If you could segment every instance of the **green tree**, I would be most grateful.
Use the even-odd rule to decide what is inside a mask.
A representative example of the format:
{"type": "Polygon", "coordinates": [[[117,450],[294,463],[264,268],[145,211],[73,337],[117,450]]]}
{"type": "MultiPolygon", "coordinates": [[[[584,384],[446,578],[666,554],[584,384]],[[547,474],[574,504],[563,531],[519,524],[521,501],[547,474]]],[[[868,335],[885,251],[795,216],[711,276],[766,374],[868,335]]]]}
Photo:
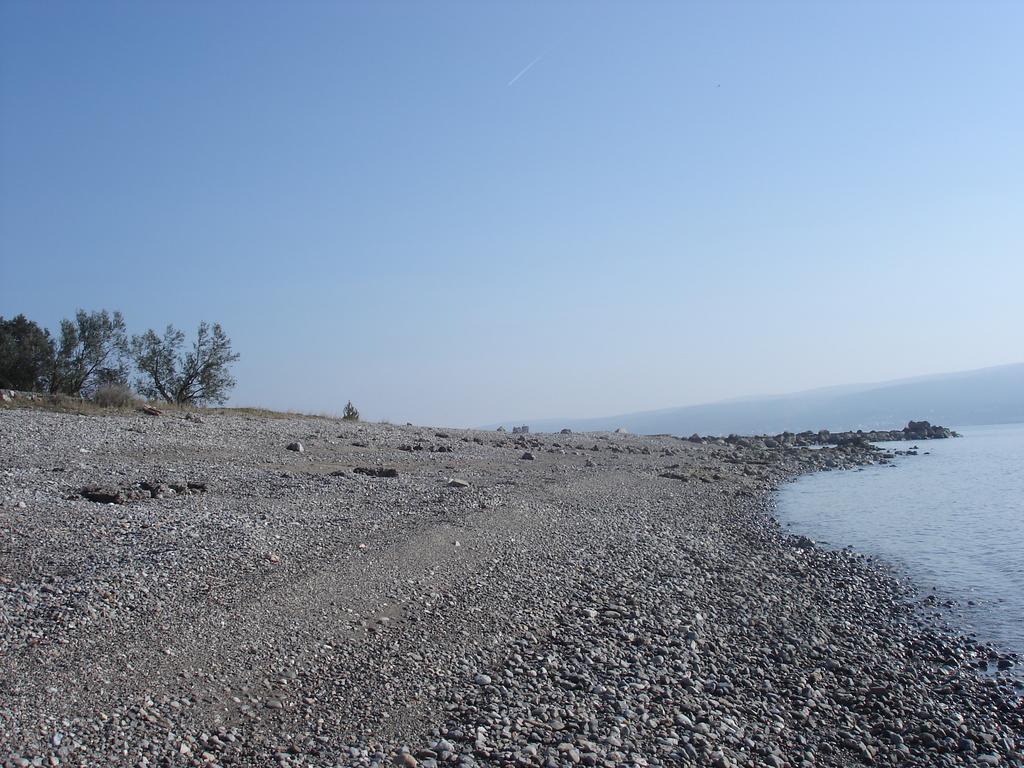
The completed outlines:
{"type": "Polygon", "coordinates": [[[360,418],[360,414],[351,401],[349,400],[343,410],[343,420],[358,421],[360,418]]]}
{"type": "Polygon", "coordinates": [[[131,345],[133,359],[141,375],[137,380],[137,387],[140,393],[151,399],[161,399],[169,403],[190,404],[223,403],[236,383],[228,367],[240,357],[231,351],[231,343],[219,324],[210,325],[201,321],[191,351],[183,354],[185,334],[169,324],[161,337],[151,329],[142,335],[133,337],[131,345]]]}
{"type": "Polygon", "coordinates": [[[103,384],[124,384],[128,377],[127,357],[129,349],[125,322],[120,312],[109,313],[105,310],[90,313],[79,309],[74,321],[66,319],[61,321],[60,341],[57,347],[49,383],[50,392],[77,395],[91,392],[103,384]]]}
{"type": "Polygon", "coordinates": [[[54,344],[49,332],[26,318],[22,313],[12,319],[6,321],[0,315],[0,388],[27,391],[41,391],[46,389],[53,364],[54,344]]]}

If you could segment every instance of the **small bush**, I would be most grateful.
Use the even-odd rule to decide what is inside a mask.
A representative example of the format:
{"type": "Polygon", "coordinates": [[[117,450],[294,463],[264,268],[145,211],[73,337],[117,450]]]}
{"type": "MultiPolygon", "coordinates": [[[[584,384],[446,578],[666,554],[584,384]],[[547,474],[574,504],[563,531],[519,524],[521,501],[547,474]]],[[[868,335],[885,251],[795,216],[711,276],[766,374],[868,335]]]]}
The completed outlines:
{"type": "Polygon", "coordinates": [[[103,385],[98,388],[93,396],[93,401],[98,405],[105,408],[123,408],[132,406],[137,403],[137,398],[130,388],[122,384],[111,383],[103,385]]]}
{"type": "Polygon", "coordinates": [[[358,411],[354,406],[351,401],[348,401],[343,411],[343,419],[350,421],[359,421],[360,415],[358,411]]]}

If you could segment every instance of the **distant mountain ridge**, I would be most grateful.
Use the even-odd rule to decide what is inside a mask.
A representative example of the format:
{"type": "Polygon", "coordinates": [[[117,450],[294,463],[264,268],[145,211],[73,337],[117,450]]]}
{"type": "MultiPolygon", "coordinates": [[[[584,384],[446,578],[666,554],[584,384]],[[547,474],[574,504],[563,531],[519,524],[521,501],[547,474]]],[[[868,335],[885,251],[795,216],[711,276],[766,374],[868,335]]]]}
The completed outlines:
{"type": "Polygon", "coordinates": [[[524,420],[516,423],[529,425],[532,431],[553,432],[565,427],[578,431],[596,431],[623,428],[638,434],[776,434],[782,431],[872,429],[890,429],[903,426],[912,418],[949,426],[1024,422],[1024,363],[871,384],[830,387],[786,395],[737,399],[707,404],[640,412],[597,418],[524,420]]]}

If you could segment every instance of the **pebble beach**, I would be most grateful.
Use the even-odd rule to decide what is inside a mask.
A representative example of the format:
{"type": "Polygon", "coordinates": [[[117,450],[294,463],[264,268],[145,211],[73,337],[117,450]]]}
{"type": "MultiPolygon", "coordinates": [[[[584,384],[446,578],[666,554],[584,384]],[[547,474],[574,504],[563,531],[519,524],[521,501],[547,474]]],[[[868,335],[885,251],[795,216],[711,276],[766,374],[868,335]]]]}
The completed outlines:
{"type": "Polygon", "coordinates": [[[773,495],[780,485],[809,471],[840,471],[887,459],[861,440],[821,448],[772,439],[644,437],[612,433],[527,434],[375,424],[252,411],[79,414],[5,405],[0,419],[0,766],[702,766],[1022,766],[1024,706],[1012,669],[1018,660],[952,631],[912,587],[883,564],[849,551],[830,551],[784,531],[773,517],[773,495]]]}

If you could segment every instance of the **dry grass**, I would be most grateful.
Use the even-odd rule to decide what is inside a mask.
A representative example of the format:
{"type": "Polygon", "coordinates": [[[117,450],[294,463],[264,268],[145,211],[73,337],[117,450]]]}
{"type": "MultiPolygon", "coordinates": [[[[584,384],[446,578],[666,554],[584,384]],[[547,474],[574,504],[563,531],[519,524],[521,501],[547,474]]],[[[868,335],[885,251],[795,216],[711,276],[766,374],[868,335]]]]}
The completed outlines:
{"type": "Polygon", "coordinates": [[[0,406],[4,408],[33,409],[65,413],[72,413],[82,415],[101,415],[134,410],[134,408],[114,408],[104,407],[86,399],[59,394],[31,393],[30,397],[20,395],[11,401],[4,401],[0,406]]]}
{"type": "Polygon", "coordinates": [[[8,401],[0,400],[0,408],[35,409],[49,411],[93,416],[130,414],[138,412],[140,408],[147,405],[167,414],[233,415],[254,419],[320,418],[335,421],[342,421],[338,414],[321,413],[313,414],[294,411],[279,411],[258,407],[206,407],[169,403],[162,401],[152,401],[134,400],[131,404],[106,406],[88,399],[58,394],[54,395],[43,393],[18,393],[13,400],[8,401]]]}
{"type": "Polygon", "coordinates": [[[203,413],[233,415],[239,415],[245,417],[257,419],[323,419],[333,421],[345,421],[342,417],[334,413],[321,412],[317,413],[310,413],[291,410],[279,411],[257,407],[215,407],[211,408],[192,409],[203,413]]]}
{"type": "Polygon", "coordinates": [[[192,409],[195,410],[202,410],[207,413],[229,415],[234,415],[257,419],[283,419],[299,417],[309,415],[292,412],[282,412],[256,407],[217,407],[205,409],[192,409]]]}
{"type": "Polygon", "coordinates": [[[17,393],[13,400],[0,400],[0,408],[16,409],[32,409],[92,416],[136,414],[141,406],[149,404],[163,411],[169,410],[166,403],[146,403],[140,400],[134,400],[127,403],[105,405],[86,398],[59,394],[37,393],[17,393]]]}

